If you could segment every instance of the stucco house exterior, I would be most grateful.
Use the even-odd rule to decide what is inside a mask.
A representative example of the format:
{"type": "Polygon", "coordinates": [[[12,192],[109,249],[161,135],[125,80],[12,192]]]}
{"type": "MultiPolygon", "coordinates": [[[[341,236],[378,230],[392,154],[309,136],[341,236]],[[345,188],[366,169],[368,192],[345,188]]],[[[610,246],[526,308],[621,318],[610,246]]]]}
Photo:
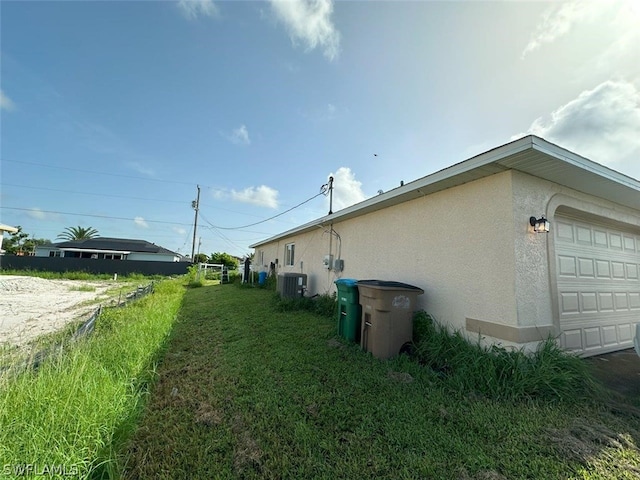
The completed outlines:
{"type": "Polygon", "coordinates": [[[35,257],[60,257],[119,260],[133,260],[167,262],[178,262],[184,260],[182,256],[165,248],[143,240],[111,238],[107,237],[98,237],[89,239],[77,240],[36,246],[35,257]]]}
{"type": "Polygon", "coordinates": [[[334,293],[336,278],[396,280],[418,286],[426,292],[418,298],[418,307],[430,313],[439,322],[466,333],[469,338],[528,348],[552,334],[565,349],[587,356],[632,347],[636,323],[640,323],[640,182],[535,136],[527,136],[250,246],[255,249],[254,264],[265,269],[275,263],[277,273],[298,272],[307,274],[307,294],[334,293]],[[548,219],[549,233],[536,233],[530,219],[548,219]]]}

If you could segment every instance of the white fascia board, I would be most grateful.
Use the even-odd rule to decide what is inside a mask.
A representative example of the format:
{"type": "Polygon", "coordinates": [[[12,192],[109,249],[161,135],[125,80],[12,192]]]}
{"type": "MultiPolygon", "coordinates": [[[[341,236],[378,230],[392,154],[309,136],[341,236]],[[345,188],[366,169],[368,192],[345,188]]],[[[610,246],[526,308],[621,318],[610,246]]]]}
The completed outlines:
{"type": "Polygon", "coordinates": [[[0,233],[5,232],[11,233],[15,233],[18,232],[18,228],[3,224],[0,224],[0,233]]]}
{"type": "Polygon", "coordinates": [[[556,145],[548,142],[542,138],[533,136],[533,140],[532,147],[536,150],[546,154],[560,159],[569,164],[590,172],[607,179],[634,189],[640,191],[640,180],[634,178],[619,172],[608,167],[581,156],[556,145]]]}

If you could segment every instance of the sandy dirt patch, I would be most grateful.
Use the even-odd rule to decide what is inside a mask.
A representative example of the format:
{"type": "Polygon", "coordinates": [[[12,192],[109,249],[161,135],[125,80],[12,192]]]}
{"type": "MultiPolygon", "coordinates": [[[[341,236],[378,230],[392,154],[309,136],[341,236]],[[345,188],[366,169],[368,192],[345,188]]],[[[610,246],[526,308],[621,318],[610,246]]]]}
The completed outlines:
{"type": "Polygon", "coordinates": [[[51,280],[33,277],[0,275],[0,345],[22,346],[41,335],[57,331],[75,320],[84,320],[99,306],[100,301],[109,298],[104,292],[117,286],[115,281],[106,281],[51,280]],[[78,290],[90,288],[94,290],[86,291],[78,290]],[[99,302],[88,304],[95,299],[99,302]]]}

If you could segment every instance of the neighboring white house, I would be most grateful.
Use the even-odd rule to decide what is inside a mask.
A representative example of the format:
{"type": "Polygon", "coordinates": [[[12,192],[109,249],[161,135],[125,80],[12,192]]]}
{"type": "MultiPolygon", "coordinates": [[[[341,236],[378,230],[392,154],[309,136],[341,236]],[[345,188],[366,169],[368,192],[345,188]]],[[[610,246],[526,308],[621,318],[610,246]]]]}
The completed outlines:
{"type": "Polygon", "coordinates": [[[143,240],[123,239],[103,237],[98,237],[89,239],[77,240],[36,246],[35,256],[44,257],[57,257],[120,260],[135,260],[169,262],[177,262],[183,260],[182,256],[165,248],[143,240]]]}
{"type": "Polygon", "coordinates": [[[256,259],[264,269],[273,261],[277,273],[300,272],[308,275],[308,294],[334,292],[336,278],[395,280],[415,285],[426,291],[418,300],[418,307],[432,314],[439,322],[466,333],[471,338],[484,337],[487,341],[519,346],[531,346],[550,335],[558,336],[563,347],[586,356],[632,347],[634,327],[640,320],[640,182],[534,136],[527,136],[334,213],[252,245],[256,259]],[[549,219],[550,233],[536,233],[529,219],[549,219]]]}
{"type": "Polygon", "coordinates": [[[4,251],[2,248],[3,239],[4,235],[4,232],[10,233],[14,233],[18,232],[18,228],[10,226],[4,224],[0,224],[0,254],[4,253],[4,251]]]}

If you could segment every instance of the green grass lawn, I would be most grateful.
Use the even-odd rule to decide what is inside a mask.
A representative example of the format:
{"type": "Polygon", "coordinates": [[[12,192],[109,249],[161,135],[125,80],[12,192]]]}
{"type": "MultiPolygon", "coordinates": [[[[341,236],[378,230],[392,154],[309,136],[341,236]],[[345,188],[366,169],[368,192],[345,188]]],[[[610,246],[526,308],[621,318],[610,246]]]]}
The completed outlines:
{"type": "Polygon", "coordinates": [[[337,340],[334,320],[304,311],[277,311],[270,291],[218,285],[187,290],[149,398],[127,447],[118,455],[124,478],[158,479],[261,478],[304,478],[567,479],[628,479],[640,477],[640,417],[633,407],[585,397],[570,401],[494,400],[469,390],[462,391],[446,378],[404,356],[390,361],[377,360],[354,345],[337,340]]]}
{"type": "Polygon", "coordinates": [[[15,376],[0,376],[0,478],[36,477],[73,478],[90,478],[101,473],[112,478],[118,478],[117,452],[123,448],[133,431],[147,395],[149,382],[154,379],[154,365],[167,338],[180,307],[185,290],[180,280],[170,280],[158,283],[154,293],[122,308],[104,310],[96,322],[95,330],[91,336],[67,343],[63,349],[54,351],[36,370],[30,368],[15,376]],[[46,471],[57,475],[33,475],[46,471]]]}

